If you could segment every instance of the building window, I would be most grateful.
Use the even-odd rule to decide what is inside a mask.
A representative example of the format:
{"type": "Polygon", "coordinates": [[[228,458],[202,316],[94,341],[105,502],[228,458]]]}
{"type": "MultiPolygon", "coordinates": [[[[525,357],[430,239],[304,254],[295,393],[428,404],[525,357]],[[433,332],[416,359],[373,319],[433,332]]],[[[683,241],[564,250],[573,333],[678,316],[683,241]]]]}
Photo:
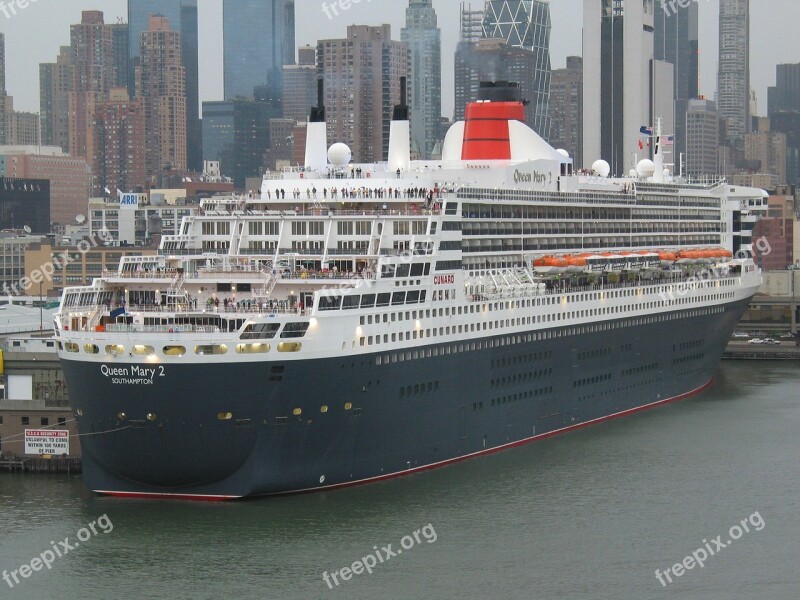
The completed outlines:
{"type": "Polygon", "coordinates": [[[22,416],[24,417],[21,417],[21,422],[23,426],[28,426],[30,423],[30,418],[26,416],[22,416]]]}

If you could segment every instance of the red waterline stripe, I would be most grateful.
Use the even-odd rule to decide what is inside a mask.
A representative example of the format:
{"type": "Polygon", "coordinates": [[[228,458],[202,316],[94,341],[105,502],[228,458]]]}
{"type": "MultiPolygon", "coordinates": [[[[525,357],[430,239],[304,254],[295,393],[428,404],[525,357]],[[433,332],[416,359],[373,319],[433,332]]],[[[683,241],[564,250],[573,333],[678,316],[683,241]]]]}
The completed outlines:
{"type": "Polygon", "coordinates": [[[391,479],[425,471],[460,462],[480,456],[487,455],[552,437],[564,433],[637,413],[669,403],[676,402],[694,396],[708,389],[713,383],[713,377],[708,382],[697,388],[686,393],[595,419],[542,434],[537,435],[499,446],[458,457],[389,474],[343,483],[292,491],[274,493],[266,495],[273,496],[295,494],[334,490],[357,485],[391,479]]]}

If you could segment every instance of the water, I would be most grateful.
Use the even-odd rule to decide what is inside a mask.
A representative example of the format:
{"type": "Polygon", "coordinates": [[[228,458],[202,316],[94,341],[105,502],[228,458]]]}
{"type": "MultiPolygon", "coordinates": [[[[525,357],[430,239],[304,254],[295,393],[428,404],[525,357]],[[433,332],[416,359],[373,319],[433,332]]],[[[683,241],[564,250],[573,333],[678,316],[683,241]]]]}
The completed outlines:
{"type": "Polygon", "coordinates": [[[0,598],[39,599],[47,598],[302,599],[321,598],[444,599],[487,598],[644,600],[649,598],[796,600],[800,595],[800,444],[799,364],[725,362],[720,369],[715,387],[700,397],[510,451],[407,478],[330,493],[225,504],[129,501],[93,497],[76,478],[0,475],[0,570],[14,570],[68,537],[72,546],[79,530],[106,514],[114,530],[103,520],[81,534],[88,540],[12,588],[0,579],[0,598]],[[718,536],[727,543],[731,527],[755,514],[741,538],[663,588],[653,572],[671,567],[718,536]],[[377,545],[385,563],[328,588],[322,577],[374,552],[377,545]],[[391,553],[401,549],[401,540],[410,548],[387,559],[380,547],[392,544],[391,553]]]}

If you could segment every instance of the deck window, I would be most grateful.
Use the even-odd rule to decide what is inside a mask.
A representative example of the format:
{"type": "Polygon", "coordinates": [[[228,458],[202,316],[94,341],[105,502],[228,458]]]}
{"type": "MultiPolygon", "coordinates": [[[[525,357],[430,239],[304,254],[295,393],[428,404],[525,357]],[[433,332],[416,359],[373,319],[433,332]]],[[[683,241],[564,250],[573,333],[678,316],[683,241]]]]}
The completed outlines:
{"type": "Polygon", "coordinates": [[[200,345],[195,347],[195,353],[198,355],[217,355],[226,354],[228,350],[227,346],[223,344],[217,345],[200,345]]]}
{"type": "Polygon", "coordinates": [[[164,355],[169,356],[182,356],[186,354],[186,348],[183,346],[164,346],[163,351],[164,355]]]}
{"type": "Polygon", "coordinates": [[[278,352],[284,353],[293,352],[299,352],[302,347],[302,343],[292,342],[282,342],[278,344],[278,352]]]}
{"type": "Polygon", "coordinates": [[[236,353],[241,354],[252,354],[267,353],[271,350],[271,346],[268,344],[251,343],[253,344],[238,344],[236,347],[236,353]]]}
{"type": "Polygon", "coordinates": [[[150,356],[155,354],[155,351],[153,347],[148,345],[135,345],[132,350],[132,354],[138,356],[150,356]]]}

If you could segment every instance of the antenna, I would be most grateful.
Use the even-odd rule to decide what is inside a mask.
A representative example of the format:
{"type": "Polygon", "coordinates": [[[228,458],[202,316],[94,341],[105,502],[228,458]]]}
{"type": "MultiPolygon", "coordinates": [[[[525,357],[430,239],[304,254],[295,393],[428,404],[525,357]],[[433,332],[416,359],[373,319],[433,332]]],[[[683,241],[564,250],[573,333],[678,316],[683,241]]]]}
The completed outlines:
{"type": "Polygon", "coordinates": [[[76,223],[80,225],[84,224],[86,220],[86,216],[80,214],[75,217],[75,219],[76,223]]]}
{"type": "Polygon", "coordinates": [[[23,227],[23,231],[27,234],[31,234],[32,230],[30,226],[26,225],[23,227]]]}

